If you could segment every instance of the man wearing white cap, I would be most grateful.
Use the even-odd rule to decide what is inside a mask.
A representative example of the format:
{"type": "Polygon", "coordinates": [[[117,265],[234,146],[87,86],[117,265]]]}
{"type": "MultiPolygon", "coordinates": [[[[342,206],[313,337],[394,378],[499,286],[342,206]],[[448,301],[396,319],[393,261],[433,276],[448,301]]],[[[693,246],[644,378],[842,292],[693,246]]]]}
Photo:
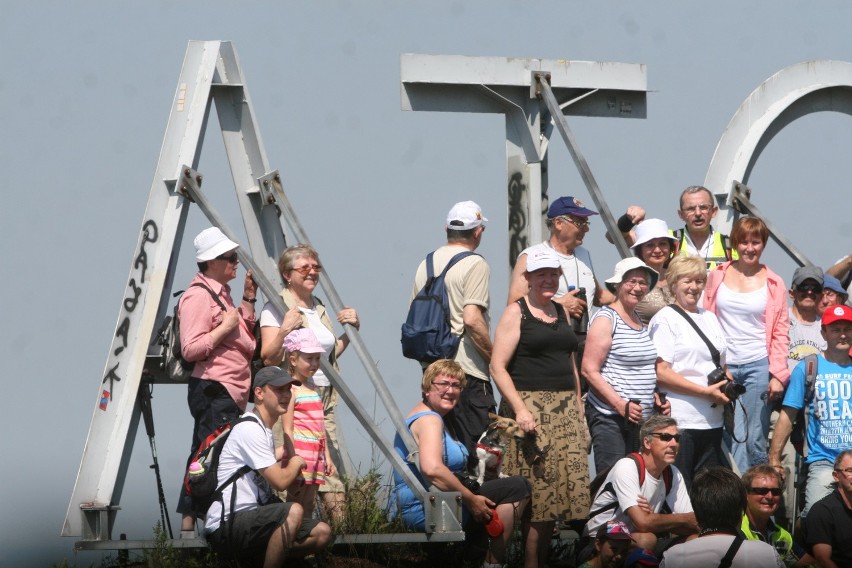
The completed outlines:
{"type": "MultiPolygon", "coordinates": [[[[251,382],[250,363],[255,350],[254,328],[256,323],[255,308],[257,286],[248,271],[246,275],[241,303],[238,309],[234,304],[228,282],[236,278],[238,261],[236,250],[239,245],[226,237],[218,227],[211,227],[201,232],[194,240],[199,271],[180,299],[178,313],[180,320],[181,351],[185,360],[195,364],[189,380],[187,400],[194,422],[190,457],[194,454],[202,441],[220,427],[238,418],[246,408],[251,382]]],[[[194,532],[194,514],[183,484],[177,511],[183,515],[182,536],[192,536],[194,532]]]]}
{"type": "MultiPolygon", "coordinates": [[[[452,333],[461,337],[460,345],[453,359],[461,366],[467,377],[467,383],[457,406],[452,413],[457,426],[456,435],[473,456],[476,443],[490,422],[488,413],[497,411],[488,369],[492,350],[489,313],[490,296],[489,292],[490,268],[482,256],[474,254],[460,260],[448,270],[445,278],[451,323],[452,333]]],[[[480,244],[487,220],[483,215],[480,207],[474,201],[464,201],[455,204],[448,213],[445,227],[448,243],[433,252],[434,275],[440,274],[453,257],[462,252],[475,251],[480,244]]],[[[417,268],[411,299],[423,288],[428,277],[425,259],[417,268]]]]}

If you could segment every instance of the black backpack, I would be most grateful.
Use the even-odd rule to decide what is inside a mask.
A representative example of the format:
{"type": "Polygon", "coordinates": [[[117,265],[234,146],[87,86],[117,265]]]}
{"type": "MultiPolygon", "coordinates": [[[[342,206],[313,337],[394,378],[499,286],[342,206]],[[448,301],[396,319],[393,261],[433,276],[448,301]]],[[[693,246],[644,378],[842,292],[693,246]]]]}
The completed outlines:
{"type": "Polygon", "coordinates": [[[441,274],[436,277],[434,271],[433,251],[426,258],[427,279],[424,286],[412,300],[406,321],[401,327],[401,340],[403,356],[424,363],[430,363],[436,360],[455,357],[462,337],[452,333],[449,305],[445,281],[446,274],[457,262],[476,253],[469,251],[457,253],[448,263],[441,274]]]}
{"type": "MultiPolygon", "coordinates": [[[[260,424],[259,419],[249,414],[221,427],[207,437],[200,445],[190,463],[198,462],[204,470],[200,473],[191,473],[187,471],[184,482],[187,493],[191,497],[192,509],[199,515],[205,515],[212,504],[217,501],[222,503],[224,516],[223,490],[229,485],[234,483],[245,474],[253,470],[249,465],[244,465],[222,483],[218,485],[218,470],[221,452],[233,428],[241,422],[252,421],[260,424]]],[[[231,508],[233,509],[236,497],[236,491],[232,491],[231,508]]]]}
{"type": "MultiPolygon", "coordinates": [[[[173,315],[165,318],[157,336],[157,341],[161,346],[160,368],[168,379],[178,382],[186,382],[190,377],[195,363],[186,361],[182,355],[180,335],[180,322],[178,312],[179,302],[175,305],[173,315]]],[[[223,311],[226,311],[226,307],[215,293],[208,287],[201,283],[195,283],[190,286],[197,286],[206,290],[223,311]]],[[[180,296],[185,291],[181,290],[173,294],[174,297],[180,296]]]]}

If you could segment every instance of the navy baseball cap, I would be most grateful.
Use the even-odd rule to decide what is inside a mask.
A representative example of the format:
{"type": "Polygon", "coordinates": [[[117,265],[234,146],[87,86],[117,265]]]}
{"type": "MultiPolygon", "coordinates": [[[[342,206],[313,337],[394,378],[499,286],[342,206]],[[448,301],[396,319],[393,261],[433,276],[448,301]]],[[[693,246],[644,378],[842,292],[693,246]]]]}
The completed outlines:
{"type": "Polygon", "coordinates": [[[564,215],[572,215],[580,217],[588,217],[594,215],[599,215],[596,211],[586,208],[580,200],[572,196],[565,196],[557,199],[551,203],[546,216],[551,219],[564,215]]]}

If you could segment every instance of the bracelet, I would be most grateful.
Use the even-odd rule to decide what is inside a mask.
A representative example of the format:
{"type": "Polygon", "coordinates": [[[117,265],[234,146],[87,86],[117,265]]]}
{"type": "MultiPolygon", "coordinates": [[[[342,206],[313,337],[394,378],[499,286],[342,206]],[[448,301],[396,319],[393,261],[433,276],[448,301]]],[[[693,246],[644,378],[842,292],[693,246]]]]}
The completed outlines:
{"type": "Polygon", "coordinates": [[[628,232],[635,226],[630,217],[626,213],[617,220],[617,226],[619,230],[623,233],[628,232]]]}
{"type": "Polygon", "coordinates": [[[257,298],[252,298],[250,299],[244,296],[243,295],[242,299],[244,302],[248,302],[249,303],[254,304],[257,302],[257,298]]]}

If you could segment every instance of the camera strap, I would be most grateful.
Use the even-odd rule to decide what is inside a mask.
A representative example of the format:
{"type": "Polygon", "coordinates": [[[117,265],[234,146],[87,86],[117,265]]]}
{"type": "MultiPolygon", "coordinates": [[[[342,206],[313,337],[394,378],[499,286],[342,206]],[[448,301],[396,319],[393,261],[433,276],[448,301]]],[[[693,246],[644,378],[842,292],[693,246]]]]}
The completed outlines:
{"type": "Polygon", "coordinates": [[[717,368],[721,368],[720,353],[695,322],[681,307],[676,304],[670,304],[669,307],[682,316],[692,327],[707,346],[710,352],[713,361],[717,368]]]}

